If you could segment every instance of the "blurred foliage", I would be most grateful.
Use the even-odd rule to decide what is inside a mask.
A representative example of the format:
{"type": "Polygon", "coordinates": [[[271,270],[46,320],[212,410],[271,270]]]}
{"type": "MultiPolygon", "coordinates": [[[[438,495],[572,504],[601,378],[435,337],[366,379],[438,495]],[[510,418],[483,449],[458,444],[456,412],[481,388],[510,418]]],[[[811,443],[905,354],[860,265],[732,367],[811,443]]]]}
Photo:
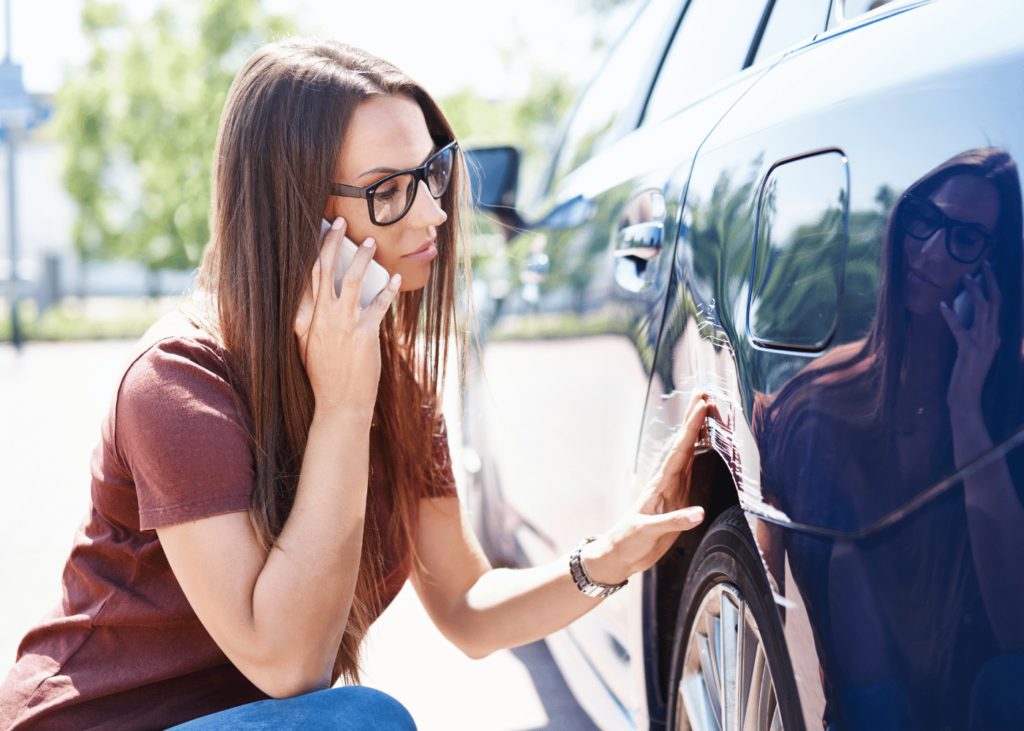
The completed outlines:
{"type": "Polygon", "coordinates": [[[467,146],[514,145],[520,149],[521,155],[519,191],[521,201],[528,200],[537,193],[550,161],[551,151],[556,143],[557,126],[574,98],[577,90],[568,78],[543,71],[534,71],[527,93],[523,96],[496,101],[484,99],[472,90],[466,89],[440,98],[439,103],[459,139],[464,141],[467,146]]]}
{"type": "MultiPolygon", "coordinates": [[[[88,302],[74,298],[67,298],[60,305],[39,313],[33,300],[25,300],[19,303],[18,313],[19,327],[25,341],[63,341],[109,339],[137,339],[162,316],[176,309],[180,301],[177,297],[154,298],[119,297],[115,298],[91,298],[88,302]],[[104,304],[103,312],[97,312],[96,304],[104,304]]],[[[0,341],[10,341],[11,335],[10,306],[5,302],[0,311],[0,341]]]]}
{"type": "Polygon", "coordinates": [[[58,130],[67,147],[63,182],[79,208],[72,238],[82,261],[118,257],[142,262],[152,270],[163,268],[187,269],[197,265],[208,237],[212,158],[220,112],[234,75],[258,44],[291,31],[289,21],[263,12],[258,0],[195,0],[161,5],[147,22],[133,22],[124,3],[86,0],[82,15],[83,32],[90,47],[90,59],[58,94],[58,130]]]}
{"type": "Polygon", "coordinates": [[[572,99],[576,89],[566,78],[535,70],[527,94],[521,97],[499,101],[485,100],[469,89],[443,97],[439,102],[458,136],[466,139],[479,138],[507,141],[511,137],[519,138],[541,133],[557,124],[572,99]]]}

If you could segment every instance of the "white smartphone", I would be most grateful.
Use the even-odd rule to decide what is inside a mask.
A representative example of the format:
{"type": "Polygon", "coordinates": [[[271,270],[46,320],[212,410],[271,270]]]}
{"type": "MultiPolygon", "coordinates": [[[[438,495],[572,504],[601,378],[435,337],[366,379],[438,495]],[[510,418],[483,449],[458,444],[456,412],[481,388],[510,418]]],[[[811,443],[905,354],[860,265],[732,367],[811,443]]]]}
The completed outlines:
{"type": "MultiPolygon", "coordinates": [[[[954,300],[953,305],[953,309],[964,328],[969,330],[973,324],[975,316],[975,310],[974,301],[967,290],[965,288],[954,300]]],[[[982,272],[979,271],[971,277],[980,287],[984,296],[988,298],[987,284],[982,272]]]]}
{"type": "MultiPolygon", "coordinates": [[[[360,295],[360,307],[365,309],[388,284],[390,276],[384,268],[372,259],[363,277],[360,295]]],[[[344,274],[351,265],[358,248],[355,243],[345,237],[338,251],[334,272],[334,286],[336,295],[340,295],[344,274]]],[[[322,247],[324,238],[331,225],[325,218],[322,223],[318,247],[322,247]]]]}

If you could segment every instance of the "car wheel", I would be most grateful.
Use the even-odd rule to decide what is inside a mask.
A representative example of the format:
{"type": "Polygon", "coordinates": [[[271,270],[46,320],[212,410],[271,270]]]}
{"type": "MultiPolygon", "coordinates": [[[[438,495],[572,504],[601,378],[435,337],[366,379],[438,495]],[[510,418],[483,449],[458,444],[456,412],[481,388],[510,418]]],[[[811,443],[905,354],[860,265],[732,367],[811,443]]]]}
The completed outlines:
{"type": "Polygon", "coordinates": [[[770,587],[742,510],[733,506],[711,525],[693,560],[682,595],[674,641],[669,702],[669,728],[678,731],[794,731],[802,728],[792,673],[770,587]]]}

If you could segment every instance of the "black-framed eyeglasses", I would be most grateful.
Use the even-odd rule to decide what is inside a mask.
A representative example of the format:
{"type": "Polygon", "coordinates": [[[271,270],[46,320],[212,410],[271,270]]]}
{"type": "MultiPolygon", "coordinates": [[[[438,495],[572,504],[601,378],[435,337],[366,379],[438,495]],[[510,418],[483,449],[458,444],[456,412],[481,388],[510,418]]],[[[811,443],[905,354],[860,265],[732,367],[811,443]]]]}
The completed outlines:
{"type": "Polygon", "coordinates": [[[900,221],[907,234],[916,240],[926,240],[941,228],[946,232],[946,247],[950,256],[961,263],[970,264],[979,260],[987,248],[997,243],[997,238],[978,224],[956,220],[948,216],[930,200],[913,194],[907,194],[901,204],[900,221]]]}
{"type": "Polygon", "coordinates": [[[338,183],[333,184],[331,195],[367,199],[371,223],[380,226],[391,225],[401,219],[412,207],[420,181],[424,181],[431,195],[436,199],[443,195],[451,180],[457,149],[457,141],[452,140],[429,157],[422,166],[390,174],[370,185],[362,188],[338,183]]]}

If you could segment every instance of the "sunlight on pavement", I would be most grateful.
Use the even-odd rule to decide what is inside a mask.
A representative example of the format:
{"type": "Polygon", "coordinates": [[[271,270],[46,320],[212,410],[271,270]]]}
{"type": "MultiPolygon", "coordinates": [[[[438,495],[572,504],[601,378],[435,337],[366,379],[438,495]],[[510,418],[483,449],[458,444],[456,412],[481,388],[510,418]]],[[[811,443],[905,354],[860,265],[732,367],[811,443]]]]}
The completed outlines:
{"type": "Polygon", "coordinates": [[[508,650],[497,652],[481,660],[472,660],[464,655],[442,636],[430,621],[411,586],[407,584],[393,604],[370,629],[364,652],[364,684],[389,693],[405,705],[416,721],[419,731],[517,731],[547,727],[549,719],[526,666],[508,650]]]}

